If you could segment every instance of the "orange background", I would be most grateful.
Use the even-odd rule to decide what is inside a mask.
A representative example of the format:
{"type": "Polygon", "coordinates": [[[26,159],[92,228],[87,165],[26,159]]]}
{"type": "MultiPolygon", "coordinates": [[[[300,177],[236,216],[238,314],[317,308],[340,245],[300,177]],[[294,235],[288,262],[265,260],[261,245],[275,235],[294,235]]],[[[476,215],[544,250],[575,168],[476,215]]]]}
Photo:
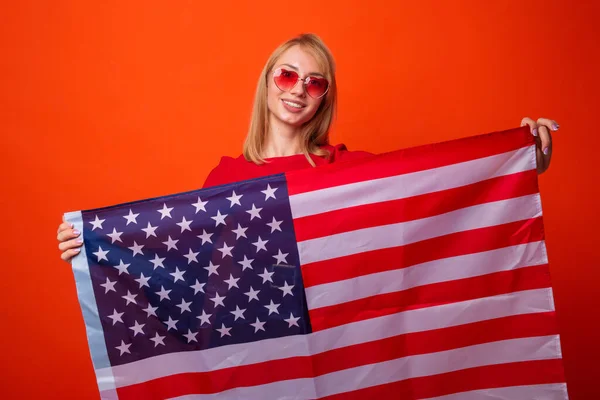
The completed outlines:
{"type": "Polygon", "coordinates": [[[246,132],[256,82],[266,58],[279,43],[302,31],[319,33],[331,49],[338,63],[339,117],[332,134],[332,143],[345,142],[349,148],[380,152],[519,126],[522,116],[555,118],[562,126],[554,136],[555,152],[550,170],[540,178],[549,253],[569,391],[572,399],[599,399],[599,268],[598,155],[600,144],[598,128],[600,54],[598,50],[600,10],[599,1],[411,1],[367,2],[185,1],[89,2],[67,0],[59,1],[7,1],[0,5],[0,112],[2,191],[2,264],[0,334],[2,399],[30,398],[93,399],[98,395],[70,266],[60,260],[55,235],[62,213],[199,188],[221,155],[238,155],[246,132]]]}

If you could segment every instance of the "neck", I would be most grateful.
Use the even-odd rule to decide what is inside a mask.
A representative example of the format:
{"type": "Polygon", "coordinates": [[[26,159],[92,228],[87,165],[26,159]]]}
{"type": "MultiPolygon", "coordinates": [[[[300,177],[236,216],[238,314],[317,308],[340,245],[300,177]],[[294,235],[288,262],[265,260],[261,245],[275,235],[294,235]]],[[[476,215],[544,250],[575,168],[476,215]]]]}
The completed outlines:
{"type": "Polygon", "coordinates": [[[271,114],[270,117],[269,130],[266,137],[262,153],[263,158],[281,157],[294,155],[302,153],[301,140],[301,132],[299,128],[296,128],[286,124],[278,120],[271,114]]]}

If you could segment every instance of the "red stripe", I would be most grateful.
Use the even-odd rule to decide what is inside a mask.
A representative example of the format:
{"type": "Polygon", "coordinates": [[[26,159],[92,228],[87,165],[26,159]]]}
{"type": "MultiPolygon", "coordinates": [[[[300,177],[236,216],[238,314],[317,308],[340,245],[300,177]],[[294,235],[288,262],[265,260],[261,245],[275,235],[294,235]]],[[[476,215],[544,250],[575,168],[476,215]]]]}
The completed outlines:
{"type": "Polygon", "coordinates": [[[495,178],[461,187],[395,200],[357,206],[294,219],[294,228],[297,241],[301,241],[366,228],[421,219],[475,205],[538,193],[537,182],[537,171],[531,170],[523,172],[495,178]]]}
{"type": "Polygon", "coordinates": [[[425,145],[378,155],[377,157],[370,157],[348,163],[343,162],[331,164],[310,170],[294,171],[286,173],[289,195],[297,194],[345,184],[386,177],[429,169],[495,155],[532,145],[536,142],[531,134],[528,127],[522,127],[509,130],[453,140],[441,143],[425,145]]]}
{"type": "Polygon", "coordinates": [[[398,247],[377,250],[306,264],[301,267],[304,284],[309,287],[384,271],[407,267],[421,263],[444,258],[479,252],[536,241],[543,240],[544,236],[542,217],[524,220],[506,224],[460,232],[442,236],[398,247]]]}
{"type": "Polygon", "coordinates": [[[311,357],[298,357],[272,361],[203,373],[190,373],[174,375],[127,387],[117,389],[120,400],[139,399],[161,399],[191,394],[214,393],[242,386],[253,386],[281,380],[313,377],[348,368],[385,361],[407,356],[435,352],[494,341],[557,334],[554,312],[507,317],[432,331],[412,333],[333,350],[311,357]]]}
{"type": "Polygon", "coordinates": [[[404,311],[498,295],[518,291],[551,287],[548,264],[498,272],[480,276],[420,286],[401,291],[377,295],[340,304],[309,310],[309,314],[313,331],[317,331],[349,323],[393,314],[404,311]]]}

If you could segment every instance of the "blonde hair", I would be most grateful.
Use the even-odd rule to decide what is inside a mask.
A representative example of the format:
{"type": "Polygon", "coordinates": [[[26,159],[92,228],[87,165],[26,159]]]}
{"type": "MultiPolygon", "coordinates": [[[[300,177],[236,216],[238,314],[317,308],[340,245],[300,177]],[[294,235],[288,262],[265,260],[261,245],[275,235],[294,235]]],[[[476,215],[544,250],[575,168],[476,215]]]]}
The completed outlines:
{"type": "Polygon", "coordinates": [[[281,55],[290,48],[297,45],[311,53],[317,61],[329,83],[329,89],[314,116],[301,128],[301,149],[310,164],[316,166],[309,154],[329,157],[329,151],[319,147],[329,143],[329,129],[332,122],[336,106],[337,91],[335,77],[335,63],[331,53],[324,43],[316,34],[302,34],[278,46],[266,62],[258,81],[250,124],[248,133],[244,143],[243,154],[246,160],[261,164],[265,162],[262,153],[263,147],[269,128],[269,111],[267,105],[267,94],[268,76],[274,66],[281,55]]]}

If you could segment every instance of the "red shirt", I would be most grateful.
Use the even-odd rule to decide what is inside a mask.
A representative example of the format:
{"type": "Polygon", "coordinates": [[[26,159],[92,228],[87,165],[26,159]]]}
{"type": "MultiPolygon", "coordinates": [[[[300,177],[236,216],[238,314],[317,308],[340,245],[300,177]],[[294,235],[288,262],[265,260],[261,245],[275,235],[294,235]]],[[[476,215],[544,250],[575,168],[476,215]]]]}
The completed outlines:
{"type": "MultiPolygon", "coordinates": [[[[204,188],[275,174],[306,168],[312,167],[306,158],[303,154],[299,154],[290,156],[267,158],[268,163],[258,165],[246,160],[242,154],[236,158],[225,156],[221,158],[220,162],[209,174],[203,186],[204,188]]],[[[343,143],[334,146],[330,145],[326,145],[321,147],[330,151],[330,155],[329,159],[317,156],[311,154],[310,156],[317,166],[343,161],[348,161],[363,158],[372,154],[364,151],[348,151],[343,143]]]]}

